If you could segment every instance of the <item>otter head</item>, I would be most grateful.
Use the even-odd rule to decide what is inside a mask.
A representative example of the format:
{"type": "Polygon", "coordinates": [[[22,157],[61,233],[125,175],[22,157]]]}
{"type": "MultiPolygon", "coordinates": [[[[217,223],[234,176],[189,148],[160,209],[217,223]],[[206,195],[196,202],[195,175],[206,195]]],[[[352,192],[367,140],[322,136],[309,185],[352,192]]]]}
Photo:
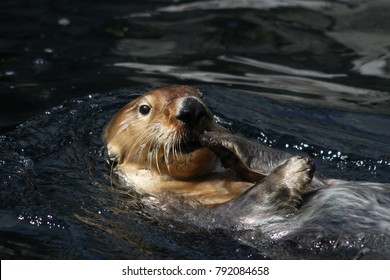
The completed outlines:
{"type": "Polygon", "coordinates": [[[207,148],[199,146],[198,137],[205,131],[227,131],[216,123],[211,112],[201,99],[202,95],[199,90],[186,86],[171,86],[150,91],[126,105],[115,115],[105,128],[104,137],[110,158],[116,160],[120,166],[138,169],[149,169],[153,174],[168,175],[177,179],[188,179],[202,175],[214,168],[217,160],[213,152],[207,148]]]}

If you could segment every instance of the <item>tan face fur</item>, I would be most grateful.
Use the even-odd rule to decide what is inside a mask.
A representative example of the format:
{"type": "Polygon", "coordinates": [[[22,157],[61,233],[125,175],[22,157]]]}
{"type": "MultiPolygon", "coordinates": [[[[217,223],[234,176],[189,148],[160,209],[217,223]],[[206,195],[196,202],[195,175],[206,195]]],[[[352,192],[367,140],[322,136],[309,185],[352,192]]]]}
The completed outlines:
{"type": "Polygon", "coordinates": [[[105,128],[104,133],[104,138],[110,158],[116,160],[119,166],[139,170],[149,170],[156,175],[166,175],[178,179],[188,179],[197,177],[209,172],[214,168],[217,160],[214,154],[207,148],[197,147],[197,137],[205,131],[226,131],[216,123],[210,111],[204,104],[201,98],[201,93],[196,89],[186,86],[171,86],[150,91],[126,105],[115,115],[105,128]],[[189,123],[182,116],[186,109],[187,104],[194,104],[201,109],[202,113],[189,123]]]}

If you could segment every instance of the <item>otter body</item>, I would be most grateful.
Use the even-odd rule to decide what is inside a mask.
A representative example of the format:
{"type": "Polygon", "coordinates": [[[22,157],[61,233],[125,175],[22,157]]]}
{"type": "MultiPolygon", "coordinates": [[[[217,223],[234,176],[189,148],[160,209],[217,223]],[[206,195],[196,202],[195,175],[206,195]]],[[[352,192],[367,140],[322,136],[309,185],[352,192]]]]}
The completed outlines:
{"type": "Polygon", "coordinates": [[[231,134],[224,128],[217,124],[212,114],[205,104],[199,91],[187,86],[173,86],[150,91],[134,100],[119,111],[107,125],[104,132],[104,138],[110,159],[117,162],[116,171],[125,182],[139,192],[160,198],[167,194],[173,194],[179,199],[196,202],[205,207],[220,221],[219,225],[231,227],[261,227],[262,232],[273,238],[294,234],[335,235],[340,233],[353,234],[362,232],[387,235],[390,230],[390,184],[362,182],[350,182],[325,178],[316,172],[312,160],[305,156],[291,154],[266,147],[256,142],[231,134]]]}

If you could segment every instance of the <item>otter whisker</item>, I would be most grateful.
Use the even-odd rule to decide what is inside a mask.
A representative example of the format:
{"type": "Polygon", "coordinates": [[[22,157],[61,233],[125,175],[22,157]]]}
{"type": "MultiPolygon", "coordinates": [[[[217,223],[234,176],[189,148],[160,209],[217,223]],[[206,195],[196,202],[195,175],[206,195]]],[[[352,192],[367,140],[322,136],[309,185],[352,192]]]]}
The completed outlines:
{"type": "Polygon", "coordinates": [[[168,131],[168,132],[163,133],[163,134],[160,139],[163,139],[163,144],[162,146],[164,150],[163,149],[163,154],[164,162],[166,165],[169,173],[171,173],[170,167],[171,163],[170,159],[171,147],[172,139],[171,132],[168,131]]]}
{"type": "Polygon", "coordinates": [[[171,132],[170,132],[169,136],[169,140],[170,144],[169,145],[169,153],[172,161],[175,161],[175,153],[174,149],[175,141],[175,132],[173,131],[171,132]]]}
{"type": "MultiPolygon", "coordinates": [[[[124,152],[123,158],[119,159],[121,160],[125,160],[123,159],[126,158],[131,154],[133,149],[135,145],[135,143],[132,143],[132,146],[129,145],[131,145],[128,141],[124,141],[123,145],[119,148],[119,155],[122,155],[122,152],[125,148],[126,152],[125,154],[124,152]],[[131,147],[129,151],[128,146],[130,146],[131,147]]],[[[130,134],[134,130],[136,133],[136,129],[132,128],[134,129],[128,129],[126,132],[130,134]]],[[[138,137],[135,142],[139,142],[142,141],[142,137],[138,137]]],[[[143,134],[147,134],[149,132],[147,131],[143,131],[143,134]]]]}
{"type": "Polygon", "coordinates": [[[111,161],[110,168],[110,177],[109,175],[110,179],[110,185],[113,190],[113,175],[114,167],[116,163],[115,161],[111,161]]]}
{"type": "Polygon", "coordinates": [[[147,166],[148,161],[148,157],[144,158],[142,157],[145,157],[145,152],[147,156],[149,153],[150,146],[152,143],[153,138],[150,134],[145,137],[144,138],[142,134],[140,137],[140,139],[144,139],[142,141],[143,143],[141,144],[137,153],[138,157],[137,158],[138,165],[143,159],[143,164],[146,164],[147,166]]]}
{"type": "Polygon", "coordinates": [[[147,163],[149,166],[149,170],[152,170],[153,157],[155,146],[155,142],[151,141],[154,137],[151,136],[149,142],[149,144],[147,156],[147,163]]]}
{"type": "Polygon", "coordinates": [[[159,174],[162,175],[162,173],[159,166],[159,161],[158,157],[159,155],[159,151],[161,147],[161,143],[159,141],[157,142],[156,142],[155,146],[156,148],[154,149],[155,155],[156,167],[159,174]]]}
{"type": "Polygon", "coordinates": [[[136,127],[130,127],[130,125],[136,125],[139,123],[141,123],[141,120],[137,119],[132,119],[130,122],[128,119],[124,119],[119,125],[120,126],[119,131],[118,130],[115,134],[115,137],[118,136],[118,135],[126,132],[127,133],[134,131],[137,131],[136,127]]]}
{"type": "MultiPolygon", "coordinates": [[[[138,136],[134,142],[133,142],[131,147],[126,154],[126,158],[127,157],[132,154],[133,154],[133,150],[138,146],[142,146],[138,144],[140,143],[144,143],[145,141],[145,136],[150,137],[150,133],[149,129],[146,129],[140,134],[138,136]]],[[[139,150],[135,153],[139,155],[143,152],[139,150]]]]}
{"type": "MultiPolygon", "coordinates": [[[[164,142],[164,135],[163,131],[155,131],[158,129],[155,129],[154,133],[157,134],[157,138],[156,135],[154,138],[158,140],[156,141],[153,147],[152,152],[151,162],[153,162],[153,158],[154,159],[157,170],[160,175],[162,174],[159,164],[159,155],[162,144],[160,143],[164,142]]],[[[163,155],[164,157],[164,154],[163,155]]]]}
{"type": "Polygon", "coordinates": [[[183,153],[182,148],[184,144],[183,140],[184,138],[183,134],[180,130],[177,143],[177,145],[179,153],[179,155],[182,155],[183,153]]]}
{"type": "Polygon", "coordinates": [[[173,157],[174,159],[178,159],[177,149],[178,145],[178,141],[180,141],[180,139],[177,135],[177,131],[175,131],[173,135],[173,157]]]}
{"type": "Polygon", "coordinates": [[[183,137],[182,132],[179,132],[178,140],[177,142],[178,156],[181,156],[183,153],[182,148],[184,144],[183,140],[184,136],[183,137]]]}

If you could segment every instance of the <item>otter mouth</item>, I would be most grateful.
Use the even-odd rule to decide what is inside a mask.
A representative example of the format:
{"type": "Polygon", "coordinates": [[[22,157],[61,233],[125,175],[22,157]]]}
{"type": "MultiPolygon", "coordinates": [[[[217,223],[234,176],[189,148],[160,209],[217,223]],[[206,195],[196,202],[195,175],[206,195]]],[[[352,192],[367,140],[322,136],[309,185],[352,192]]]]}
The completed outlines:
{"type": "Polygon", "coordinates": [[[198,139],[199,138],[194,135],[189,136],[191,137],[186,137],[186,140],[180,143],[179,146],[181,153],[186,154],[191,153],[198,149],[202,147],[198,139]]]}
{"type": "Polygon", "coordinates": [[[192,132],[188,134],[184,137],[186,139],[182,139],[178,145],[181,152],[181,153],[186,154],[194,152],[194,151],[204,147],[201,143],[202,135],[207,132],[206,130],[201,133],[196,133],[192,132]]]}

